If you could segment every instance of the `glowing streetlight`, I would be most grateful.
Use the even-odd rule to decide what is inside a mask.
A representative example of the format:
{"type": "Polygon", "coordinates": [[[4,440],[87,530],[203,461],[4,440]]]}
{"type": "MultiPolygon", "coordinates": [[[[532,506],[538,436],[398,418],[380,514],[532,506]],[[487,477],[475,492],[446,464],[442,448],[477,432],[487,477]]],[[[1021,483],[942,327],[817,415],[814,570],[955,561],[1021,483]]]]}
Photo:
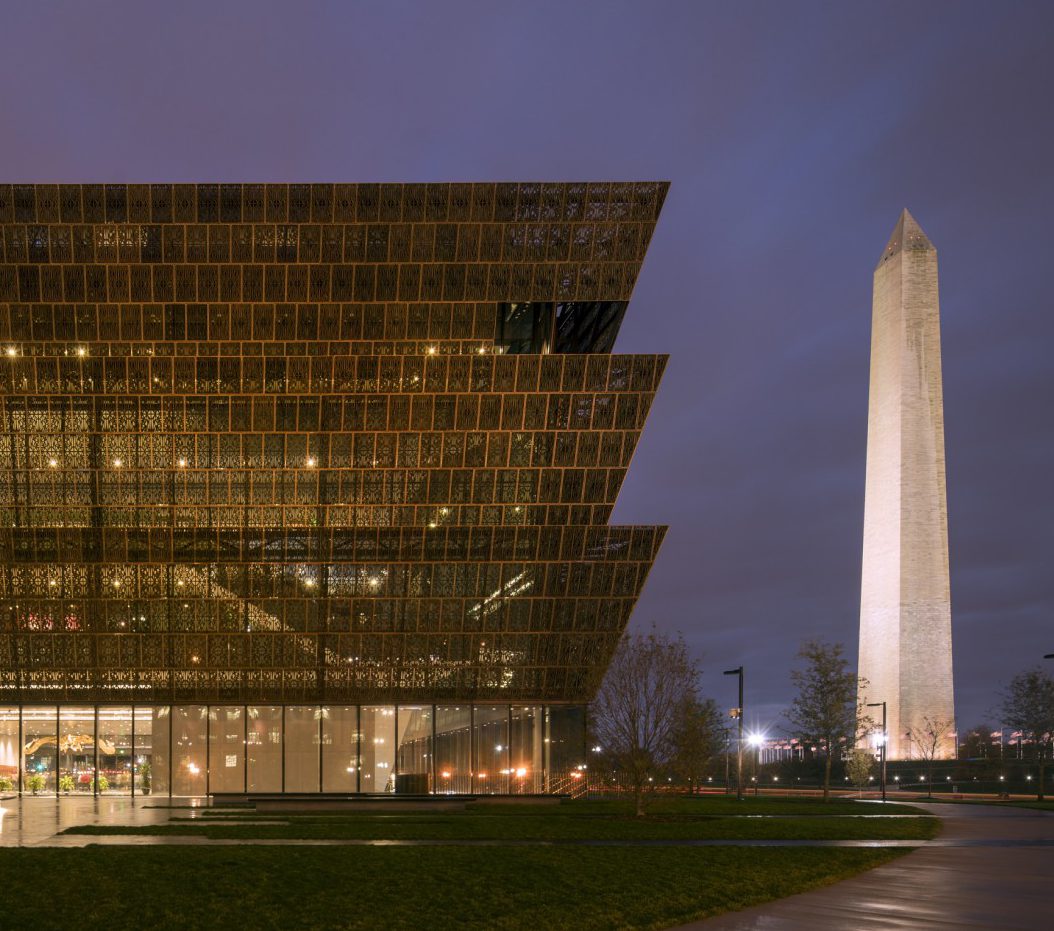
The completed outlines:
{"type": "Polygon", "coordinates": [[[882,707],[882,720],[881,733],[875,737],[875,744],[879,747],[881,756],[881,793],[883,802],[886,802],[886,790],[887,786],[886,769],[887,719],[887,706],[886,701],[878,702],[868,703],[867,707],[882,707]]]}
{"type": "Polygon", "coordinates": [[[760,750],[765,741],[765,735],[756,732],[748,735],[748,743],[755,748],[755,764],[754,790],[755,799],[759,794],[759,786],[760,750]]]}

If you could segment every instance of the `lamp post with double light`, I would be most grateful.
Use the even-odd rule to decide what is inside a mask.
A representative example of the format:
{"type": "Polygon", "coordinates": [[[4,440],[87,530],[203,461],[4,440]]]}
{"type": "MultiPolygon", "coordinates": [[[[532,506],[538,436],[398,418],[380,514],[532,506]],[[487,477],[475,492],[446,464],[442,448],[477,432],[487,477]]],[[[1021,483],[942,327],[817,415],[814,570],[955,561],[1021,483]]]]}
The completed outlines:
{"type": "Polygon", "coordinates": [[[743,801],[743,785],[742,778],[743,770],[742,766],[743,760],[743,731],[744,677],[744,668],[742,665],[734,669],[724,671],[723,675],[738,675],[738,706],[735,710],[738,721],[737,758],[737,792],[736,796],[738,801],[743,801]]]}
{"type": "Polygon", "coordinates": [[[882,728],[880,737],[881,781],[881,794],[883,802],[887,801],[886,792],[887,785],[886,776],[887,712],[887,704],[885,700],[881,702],[868,703],[867,707],[882,707],[882,728]]]}

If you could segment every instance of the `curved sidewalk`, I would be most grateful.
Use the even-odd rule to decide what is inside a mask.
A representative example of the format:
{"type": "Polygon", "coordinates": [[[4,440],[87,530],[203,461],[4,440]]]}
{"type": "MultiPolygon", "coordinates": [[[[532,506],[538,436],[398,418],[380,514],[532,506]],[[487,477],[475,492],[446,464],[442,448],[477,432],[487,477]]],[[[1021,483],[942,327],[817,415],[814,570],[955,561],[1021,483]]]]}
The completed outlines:
{"type": "Polygon", "coordinates": [[[678,931],[861,931],[950,931],[954,929],[984,929],[990,931],[1031,931],[1054,926],[1054,845],[1054,813],[969,804],[935,804],[918,806],[944,819],[941,840],[952,844],[927,846],[890,863],[838,884],[741,911],[686,925],[678,931]]]}

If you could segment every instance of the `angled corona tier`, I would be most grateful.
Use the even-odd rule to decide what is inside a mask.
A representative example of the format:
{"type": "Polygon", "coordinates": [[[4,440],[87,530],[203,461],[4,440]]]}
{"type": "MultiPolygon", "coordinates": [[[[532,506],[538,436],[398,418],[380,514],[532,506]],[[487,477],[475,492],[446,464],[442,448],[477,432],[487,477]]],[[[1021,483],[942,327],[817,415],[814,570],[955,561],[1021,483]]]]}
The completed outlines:
{"type": "MultiPolygon", "coordinates": [[[[591,699],[656,556],[665,527],[610,527],[609,517],[663,371],[665,357],[610,354],[666,192],[665,183],[538,184],[0,185],[0,393],[4,402],[0,457],[0,705],[51,707],[57,722],[37,728],[56,751],[70,733],[97,756],[105,742],[82,723],[64,730],[56,706],[97,710],[110,702],[149,707],[155,759],[178,784],[186,725],[174,721],[161,748],[161,717],[205,715],[204,741],[231,740],[237,726],[208,724],[238,709],[248,747],[257,722],[280,714],[285,743],[310,710],[319,748],[333,743],[325,729],[343,710],[361,751],[366,716],[388,708],[397,723],[390,744],[441,738],[496,714],[512,744],[521,707],[543,721],[519,743],[549,744],[550,711],[591,699]]],[[[515,767],[477,758],[478,733],[464,771],[503,770],[506,789],[515,767]]],[[[249,787],[252,762],[223,750],[249,787]]],[[[421,764],[392,759],[391,771],[419,777],[421,764]]],[[[433,742],[427,776],[442,789],[433,742]]]]}
{"type": "Polygon", "coordinates": [[[949,571],[937,261],[937,251],[912,216],[904,210],[874,273],[872,338],[858,674],[867,681],[866,700],[887,704],[888,755],[892,759],[934,755],[934,748],[925,746],[931,723],[945,725],[935,750],[936,757],[954,756],[954,718],[949,571]]]}

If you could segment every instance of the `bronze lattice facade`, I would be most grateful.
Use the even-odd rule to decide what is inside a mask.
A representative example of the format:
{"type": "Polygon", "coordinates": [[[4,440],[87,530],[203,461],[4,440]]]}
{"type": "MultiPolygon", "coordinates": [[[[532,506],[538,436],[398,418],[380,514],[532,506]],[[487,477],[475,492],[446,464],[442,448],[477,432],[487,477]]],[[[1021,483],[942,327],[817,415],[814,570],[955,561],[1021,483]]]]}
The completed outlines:
{"type": "Polygon", "coordinates": [[[610,351],[665,195],[660,183],[594,184],[234,185],[0,185],[0,392],[4,402],[0,462],[0,703],[165,703],[582,702],[591,698],[655,557],[665,528],[608,526],[609,517],[663,369],[666,357],[614,355],[610,351]]]}

